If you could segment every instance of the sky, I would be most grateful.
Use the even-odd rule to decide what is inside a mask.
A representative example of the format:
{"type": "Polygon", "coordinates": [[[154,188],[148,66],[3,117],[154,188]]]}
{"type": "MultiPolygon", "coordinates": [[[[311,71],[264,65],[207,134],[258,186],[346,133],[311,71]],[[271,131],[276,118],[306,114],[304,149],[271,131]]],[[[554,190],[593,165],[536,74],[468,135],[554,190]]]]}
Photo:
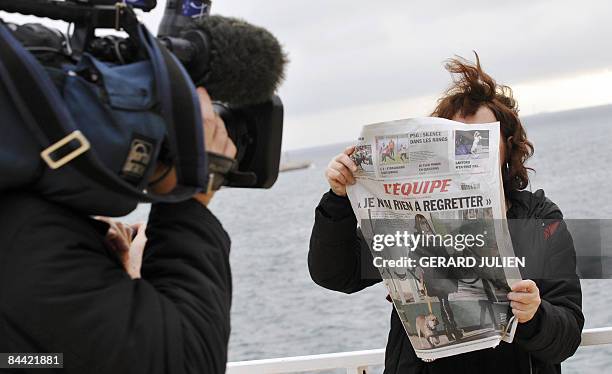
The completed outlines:
{"type": "MultiPolygon", "coordinates": [[[[435,0],[421,1],[387,0],[378,2],[357,0],[215,0],[212,13],[241,18],[269,30],[277,36],[290,58],[286,80],[280,90],[285,106],[284,148],[288,150],[346,141],[356,139],[363,124],[428,115],[440,95],[450,83],[450,76],[443,68],[444,60],[457,55],[473,58],[472,50],[478,51],[483,68],[499,82],[510,85],[514,90],[523,115],[593,106],[612,103],[612,24],[609,20],[612,4],[607,0],[568,1],[564,0],[465,1],[435,0]]],[[[152,30],[156,31],[166,2],[162,0],[153,12],[142,15],[142,19],[152,30]]]]}

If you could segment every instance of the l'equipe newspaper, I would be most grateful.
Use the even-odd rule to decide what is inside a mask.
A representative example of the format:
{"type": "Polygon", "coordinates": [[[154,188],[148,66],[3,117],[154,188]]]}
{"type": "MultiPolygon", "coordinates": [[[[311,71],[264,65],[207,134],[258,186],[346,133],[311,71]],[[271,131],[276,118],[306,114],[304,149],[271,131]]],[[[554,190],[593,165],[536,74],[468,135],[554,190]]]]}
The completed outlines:
{"type": "Polygon", "coordinates": [[[512,283],[521,278],[519,268],[523,263],[514,254],[505,216],[506,209],[500,166],[499,146],[500,136],[499,123],[481,124],[466,124],[438,118],[419,118],[382,123],[364,126],[352,157],[358,167],[355,184],[347,188],[348,195],[364,236],[370,247],[373,264],[378,268],[417,356],[425,361],[496,346],[503,340],[511,343],[517,325],[506,297],[512,283]]]}

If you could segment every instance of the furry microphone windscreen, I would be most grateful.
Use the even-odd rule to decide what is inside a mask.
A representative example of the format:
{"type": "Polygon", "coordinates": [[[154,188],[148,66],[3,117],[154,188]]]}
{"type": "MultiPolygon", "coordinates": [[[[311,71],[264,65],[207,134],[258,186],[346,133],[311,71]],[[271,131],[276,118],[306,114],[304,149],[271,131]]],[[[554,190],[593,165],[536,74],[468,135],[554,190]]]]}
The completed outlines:
{"type": "Polygon", "coordinates": [[[205,81],[201,82],[208,92],[213,100],[224,102],[238,106],[262,103],[270,99],[284,79],[285,67],[288,59],[276,37],[264,28],[258,27],[239,19],[219,16],[209,16],[196,21],[196,27],[206,33],[210,42],[209,73],[205,81]]]}

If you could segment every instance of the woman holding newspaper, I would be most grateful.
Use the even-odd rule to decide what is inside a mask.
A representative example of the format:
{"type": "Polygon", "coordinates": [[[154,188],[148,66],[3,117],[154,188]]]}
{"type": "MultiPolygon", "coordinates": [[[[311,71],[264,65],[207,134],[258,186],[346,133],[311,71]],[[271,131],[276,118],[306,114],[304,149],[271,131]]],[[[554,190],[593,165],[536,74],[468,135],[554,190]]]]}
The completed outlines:
{"type": "MultiPolygon", "coordinates": [[[[516,255],[526,257],[526,266],[521,271],[524,280],[515,283],[508,295],[513,313],[519,324],[512,344],[504,343],[493,349],[485,349],[425,362],[417,358],[396,311],[392,310],[391,323],[385,358],[385,374],[398,373],[491,373],[521,373],[557,374],[561,372],[560,363],[573,355],[579,345],[584,319],[581,308],[581,289],[575,270],[575,249],[559,208],[547,198],[542,190],[534,192],[526,191],[529,181],[525,161],[533,154],[533,146],[528,140],[519,118],[517,106],[509,87],[499,85],[483,71],[477,56],[475,65],[459,58],[451,60],[446,67],[455,77],[454,83],[440,100],[432,115],[470,124],[501,122],[500,163],[506,200],[509,229],[516,255]]],[[[316,217],[311,239],[308,260],[311,277],[318,284],[326,288],[346,293],[356,292],[381,281],[379,271],[372,265],[372,256],[346,196],[346,186],[355,183],[354,173],[358,169],[350,157],[355,147],[349,147],[330,162],[325,174],[332,190],[325,194],[316,210],[316,217]]]]}

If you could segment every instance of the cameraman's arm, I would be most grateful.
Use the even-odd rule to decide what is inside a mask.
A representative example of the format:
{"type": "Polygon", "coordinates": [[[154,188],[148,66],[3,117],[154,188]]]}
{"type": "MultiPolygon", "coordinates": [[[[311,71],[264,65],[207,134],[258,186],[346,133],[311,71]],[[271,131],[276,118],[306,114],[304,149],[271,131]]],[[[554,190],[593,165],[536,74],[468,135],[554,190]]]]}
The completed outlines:
{"type": "MultiPolygon", "coordinates": [[[[183,348],[183,363],[187,372],[203,372],[220,373],[224,372],[227,359],[227,348],[230,331],[231,277],[229,263],[230,240],[220,223],[206,207],[214,195],[214,191],[196,195],[192,200],[178,204],[154,204],[151,211],[147,231],[148,238],[142,270],[143,278],[149,282],[173,303],[180,319],[181,341],[183,348]]],[[[236,147],[228,136],[224,123],[214,111],[209,97],[206,91],[198,88],[203,119],[206,151],[232,158],[236,156],[236,147]]],[[[175,182],[175,174],[171,174],[168,179],[171,184],[175,182]]],[[[168,186],[167,181],[163,181],[161,187],[168,186]]]]}
{"type": "Polygon", "coordinates": [[[166,353],[170,353],[170,360],[177,359],[176,365],[184,365],[186,373],[223,373],[225,369],[230,328],[229,322],[231,295],[231,283],[229,263],[230,240],[219,222],[208,209],[194,199],[180,204],[153,204],[147,229],[148,242],[142,269],[143,279],[150,284],[159,292],[162,302],[171,317],[168,328],[177,339],[169,339],[166,353]]]}
{"type": "MultiPolygon", "coordinates": [[[[225,366],[227,355],[226,349],[229,336],[229,313],[231,298],[231,280],[228,259],[230,240],[221,225],[208,209],[195,200],[177,204],[153,204],[146,234],[151,236],[148,241],[144,234],[144,226],[139,229],[140,240],[145,240],[147,249],[144,263],[142,263],[144,243],[131,243],[132,232],[130,228],[109,219],[99,219],[111,225],[107,239],[107,246],[117,254],[128,274],[134,279],[143,277],[170,302],[168,307],[180,322],[171,334],[177,336],[176,340],[183,342],[183,352],[174,353],[176,372],[182,372],[182,365],[187,372],[195,371],[222,372],[225,366]]],[[[169,350],[160,346],[159,350],[169,350]]]]}
{"type": "Polygon", "coordinates": [[[3,206],[0,218],[5,224],[0,263],[0,350],[6,352],[60,352],[64,354],[64,372],[69,373],[165,374],[224,373],[229,326],[229,308],[231,288],[228,260],[229,239],[213,215],[203,206],[194,200],[175,205],[157,205],[153,208],[150,232],[150,253],[143,267],[143,279],[132,280],[111,251],[103,244],[108,225],[85,218],[69,210],[30,195],[8,195],[0,200],[3,206]]]}

